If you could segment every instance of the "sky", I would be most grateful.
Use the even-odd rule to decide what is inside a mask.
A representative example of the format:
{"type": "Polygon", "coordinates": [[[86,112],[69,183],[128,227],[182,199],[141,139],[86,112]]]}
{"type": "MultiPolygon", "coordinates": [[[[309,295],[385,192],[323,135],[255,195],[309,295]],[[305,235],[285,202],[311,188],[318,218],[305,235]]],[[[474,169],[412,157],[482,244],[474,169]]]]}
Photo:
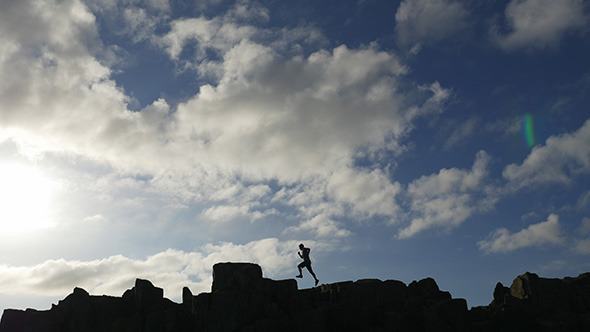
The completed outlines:
{"type": "MultiPolygon", "coordinates": [[[[405,0],[401,1],[351,0],[278,1],[274,0],[175,0],[0,0],[0,309],[48,309],[78,286],[95,295],[121,296],[139,278],[149,279],[174,301],[180,301],[182,288],[188,286],[194,294],[210,291],[212,267],[217,262],[253,262],[261,265],[265,278],[284,279],[295,277],[299,242],[311,248],[313,267],[322,284],[370,278],[411,281],[431,277],[455,298],[465,298],[469,306],[488,305],[497,281],[509,286],[515,277],[527,271],[557,278],[590,272],[590,1],[574,0],[405,0]]],[[[313,278],[305,271],[298,288],[313,287],[313,278]]]]}

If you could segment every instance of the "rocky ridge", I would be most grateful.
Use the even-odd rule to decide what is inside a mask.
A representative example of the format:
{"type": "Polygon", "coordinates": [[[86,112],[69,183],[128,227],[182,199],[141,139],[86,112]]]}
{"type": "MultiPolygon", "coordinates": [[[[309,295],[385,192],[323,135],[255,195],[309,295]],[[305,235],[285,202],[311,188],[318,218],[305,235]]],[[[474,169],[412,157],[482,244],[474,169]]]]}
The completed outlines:
{"type": "Polygon", "coordinates": [[[194,296],[188,288],[183,288],[182,303],[175,303],[163,297],[163,290],[146,280],[137,279],[134,287],[119,297],[91,295],[81,288],[75,288],[74,292],[47,311],[6,309],[0,322],[0,332],[67,332],[72,331],[157,332],[230,331],[494,331],[590,331],[590,273],[582,274],[575,278],[553,279],[542,278],[529,272],[517,277],[509,288],[498,282],[493,293],[493,301],[487,306],[468,308],[465,299],[452,298],[449,292],[441,291],[433,278],[427,278],[408,284],[394,280],[367,279],[326,284],[310,289],[298,290],[295,279],[275,280],[264,278],[260,266],[250,263],[219,263],[213,266],[213,282],[211,292],[194,296]]]}

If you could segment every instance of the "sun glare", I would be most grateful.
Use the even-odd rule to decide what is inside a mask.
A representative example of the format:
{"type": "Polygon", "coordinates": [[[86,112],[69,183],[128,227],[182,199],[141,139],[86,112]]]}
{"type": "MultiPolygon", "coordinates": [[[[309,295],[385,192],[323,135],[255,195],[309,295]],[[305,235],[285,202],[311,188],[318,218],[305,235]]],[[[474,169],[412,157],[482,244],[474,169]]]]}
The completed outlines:
{"type": "Polygon", "coordinates": [[[4,164],[0,163],[0,233],[5,234],[19,234],[31,231],[47,228],[52,226],[51,214],[51,200],[54,190],[54,186],[50,179],[41,172],[35,168],[18,164],[4,164]]]}

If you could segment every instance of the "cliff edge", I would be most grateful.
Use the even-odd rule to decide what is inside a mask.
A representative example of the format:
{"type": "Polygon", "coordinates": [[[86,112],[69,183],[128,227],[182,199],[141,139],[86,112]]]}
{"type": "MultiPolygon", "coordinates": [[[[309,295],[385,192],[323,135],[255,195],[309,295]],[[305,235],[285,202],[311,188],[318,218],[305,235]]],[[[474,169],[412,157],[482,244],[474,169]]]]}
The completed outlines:
{"type": "Polygon", "coordinates": [[[493,293],[493,301],[487,306],[468,308],[465,300],[453,298],[449,292],[441,291],[433,278],[426,278],[406,285],[402,281],[367,279],[326,284],[310,289],[298,290],[296,281],[292,279],[278,281],[264,278],[260,266],[250,263],[219,263],[214,265],[212,291],[194,296],[185,286],[180,305],[163,297],[163,290],[146,280],[137,279],[134,287],[120,297],[94,296],[79,287],[48,311],[5,309],[0,322],[0,332],[92,332],[97,331],[129,332],[133,331],[154,332],[235,331],[499,331],[590,331],[590,272],[574,278],[547,279],[528,272],[516,278],[509,288],[498,282],[493,293]]]}

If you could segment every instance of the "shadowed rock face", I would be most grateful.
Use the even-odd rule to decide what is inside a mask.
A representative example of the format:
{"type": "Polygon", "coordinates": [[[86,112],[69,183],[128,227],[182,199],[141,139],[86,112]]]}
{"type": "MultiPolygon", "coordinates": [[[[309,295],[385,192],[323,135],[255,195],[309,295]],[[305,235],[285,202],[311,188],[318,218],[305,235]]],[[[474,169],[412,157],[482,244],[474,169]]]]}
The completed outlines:
{"type": "Polygon", "coordinates": [[[82,289],[76,287],[71,294],[47,311],[6,309],[0,322],[0,332],[107,331],[181,332],[198,331],[478,331],[590,331],[590,272],[576,278],[546,279],[528,272],[516,278],[510,288],[496,284],[491,305],[468,309],[465,299],[453,299],[450,293],[440,290],[434,279],[428,278],[405,285],[402,281],[369,279],[326,284],[312,289],[298,290],[295,279],[277,281],[263,278],[260,266],[250,263],[220,263],[213,266],[214,279],[211,293],[204,293],[194,296],[187,287],[183,289],[181,305],[163,297],[163,291],[146,280],[137,279],[134,287],[124,293],[122,297],[92,296],[82,289]]]}

